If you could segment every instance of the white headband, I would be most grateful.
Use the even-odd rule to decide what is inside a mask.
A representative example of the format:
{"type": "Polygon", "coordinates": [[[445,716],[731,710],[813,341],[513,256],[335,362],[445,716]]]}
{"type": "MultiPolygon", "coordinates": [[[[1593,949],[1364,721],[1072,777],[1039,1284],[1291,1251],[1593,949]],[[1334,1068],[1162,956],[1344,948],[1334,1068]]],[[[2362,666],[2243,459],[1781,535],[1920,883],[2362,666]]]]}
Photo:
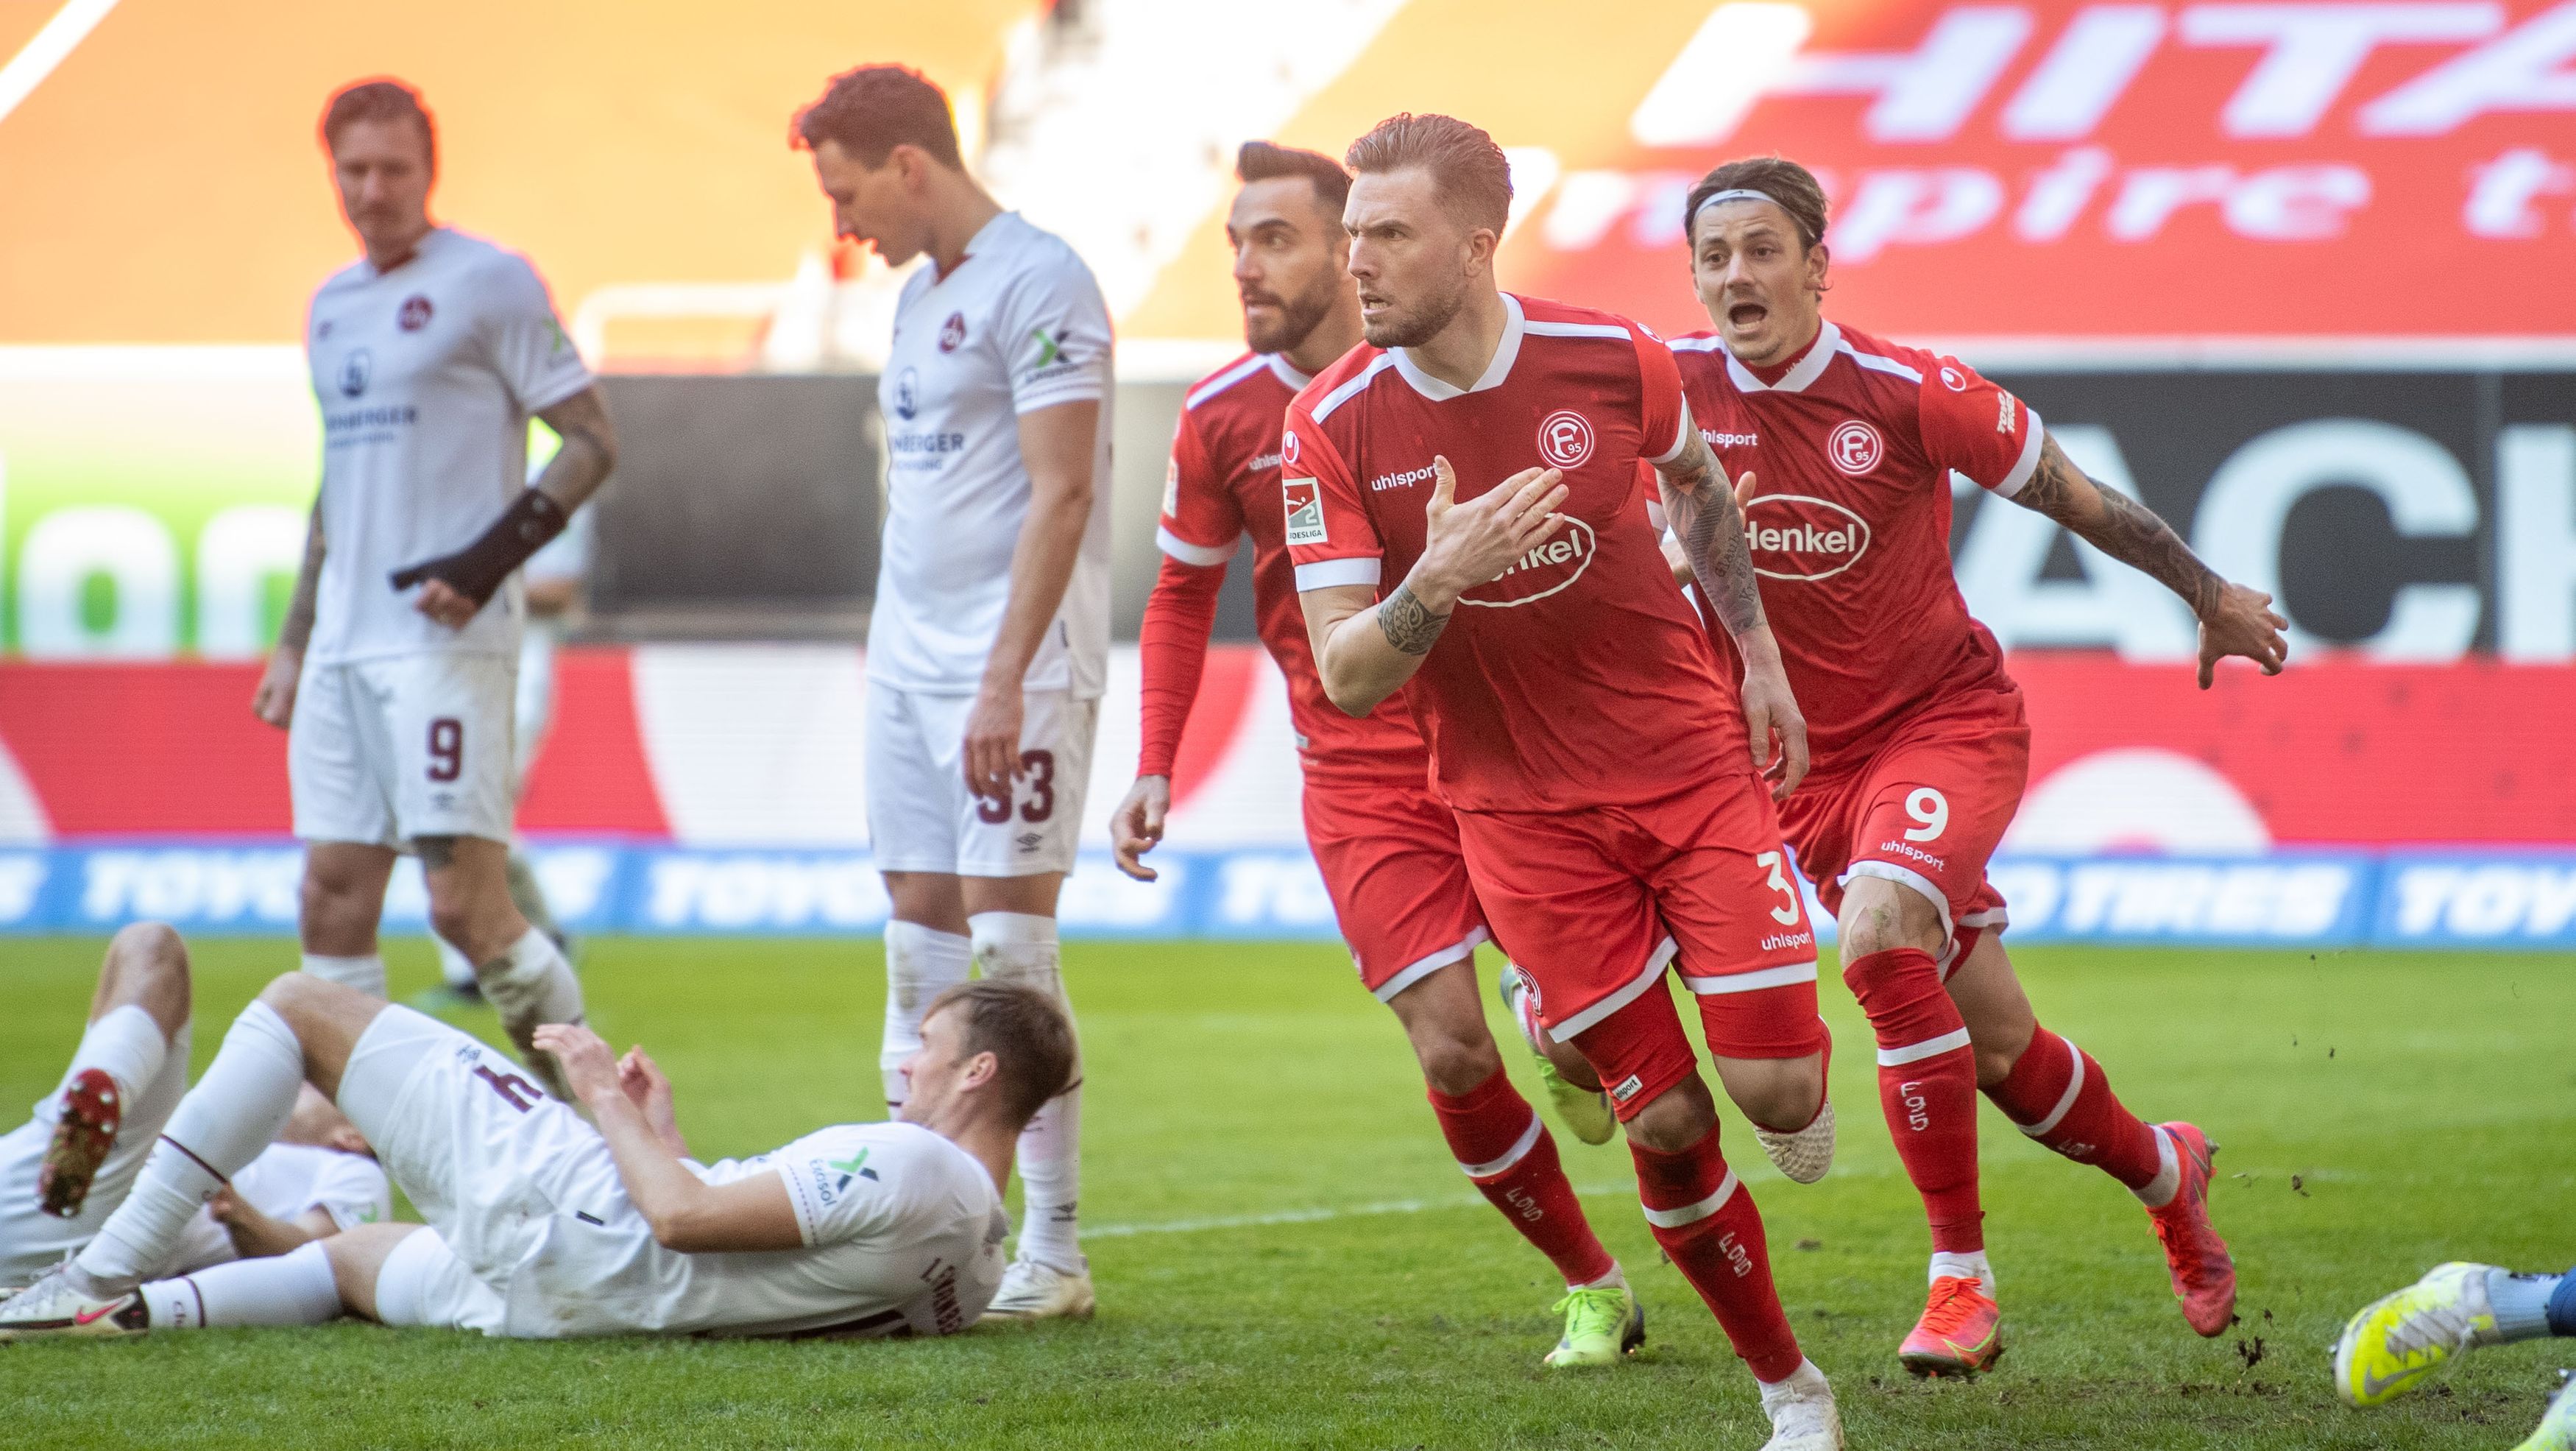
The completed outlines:
{"type": "Polygon", "coordinates": [[[1694,224],[1698,217],[1713,207],[1724,203],[1749,200],[1769,202],[1785,211],[1789,210],[1767,193],[1755,189],[1737,188],[1716,192],[1705,198],[1694,212],[1692,218],[1694,224]]]}

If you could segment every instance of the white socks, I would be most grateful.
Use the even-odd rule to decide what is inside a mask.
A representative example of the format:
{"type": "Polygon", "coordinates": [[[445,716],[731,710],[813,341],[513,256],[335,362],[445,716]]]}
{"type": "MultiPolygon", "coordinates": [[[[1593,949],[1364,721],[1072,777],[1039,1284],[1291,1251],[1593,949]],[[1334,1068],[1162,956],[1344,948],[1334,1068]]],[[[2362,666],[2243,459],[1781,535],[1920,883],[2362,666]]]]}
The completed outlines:
{"type": "Polygon", "coordinates": [[[92,1292],[109,1293],[131,1288],[175,1247],[193,1213],[271,1142],[292,1113],[305,1072],[301,1045],[286,1021],[264,1002],[254,1000],[234,1022],[213,1062],[176,1109],[128,1195],[74,1262],[92,1292]]]}
{"type": "MultiPolygon", "coordinates": [[[[1079,1129],[1082,1069],[1078,1049],[1072,1087],[1048,1102],[1026,1128],[1018,1141],[1017,1156],[1024,1191],[1024,1210],[1017,1255],[1071,1275],[1088,1269],[1078,1247],[1079,1129]]],[[[1071,1018],[1061,979],[1056,921],[1054,917],[989,911],[969,917],[973,959],[987,978],[1020,982],[1050,993],[1071,1018]]]]}
{"type": "Polygon", "coordinates": [[[147,1309],[149,1328],[155,1331],[230,1326],[308,1326],[329,1323],[343,1312],[334,1272],[321,1242],[309,1242],[282,1256],[235,1260],[180,1278],[147,1283],[139,1288],[147,1309]]]}
{"type": "Polygon", "coordinates": [[[131,1003],[118,1006],[88,1025],[77,1048],[65,1081],[91,1068],[103,1069],[114,1079],[122,1095],[125,1114],[132,1116],[147,1087],[160,1072],[168,1056],[169,1046],[158,1023],[146,1009],[131,1003]]]}
{"type": "Polygon", "coordinates": [[[498,1013],[509,1036],[523,1047],[534,1028],[543,1023],[579,1023],[583,1017],[583,1000],[577,976],[551,939],[532,926],[496,962],[484,965],[478,977],[483,991],[498,1013]]]}
{"type": "Polygon", "coordinates": [[[379,999],[387,998],[386,970],[380,952],[359,956],[335,956],[306,953],[301,958],[301,970],[317,977],[359,990],[379,999]]]}
{"type": "Polygon", "coordinates": [[[1971,1278],[1979,1281],[1983,1292],[1989,1299],[1996,1298],[1996,1280],[1984,1250],[1965,1253],[1936,1251],[1931,1257],[1928,1276],[1929,1281],[1944,1278],[1971,1278]]]}
{"type": "Polygon", "coordinates": [[[2172,1135],[2159,1125],[2151,1128],[2156,1138],[2159,1151],[2160,1166],[2158,1174],[2147,1184],[2132,1191],[2144,1206],[2151,1210],[2162,1208],[2172,1201],[2180,1186],[2181,1176],[2178,1152],[2172,1135]]]}
{"type": "Polygon", "coordinates": [[[972,968],[973,950],[971,939],[907,921],[889,920],[885,929],[887,980],[888,987],[880,1061],[885,1098],[890,1114],[899,1109],[908,1094],[901,1067],[921,1045],[920,1028],[927,1004],[946,988],[966,981],[972,968]]]}

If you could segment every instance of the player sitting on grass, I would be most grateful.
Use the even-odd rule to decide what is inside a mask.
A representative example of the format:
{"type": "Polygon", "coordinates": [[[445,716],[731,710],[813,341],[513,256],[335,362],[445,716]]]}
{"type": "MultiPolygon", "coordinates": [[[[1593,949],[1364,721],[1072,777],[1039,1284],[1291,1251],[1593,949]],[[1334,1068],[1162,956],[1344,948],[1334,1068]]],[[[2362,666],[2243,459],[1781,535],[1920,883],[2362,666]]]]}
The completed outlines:
{"type": "MultiPolygon", "coordinates": [[[[2365,1307],[2348,1322],[2334,1350],[2335,1389],[2344,1403],[2361,1409],[2383,1405],[2416,1388],[2447,1364],[2473,1348],[2551,1337],[2576,1337],[2576,1274],[2517,1273],[2489,1265],[2453,1261],[2435,1267],[2414,1284],[2365,1307]]],[[[2514,1451],[2576,1451],[2576,1398],[2562,1386],[2537,1429],[2514,1451]]]]}
{"type": "Polygon", "coordinates": [[[695,1163],[677,1129],[668,1082],[640,1048],[621,1061],[580,1025],[546,1025],[541,1038],[597,1127],[539,1089],[503,1054],[428,1017],[303,973],[275,980],[237,1019],[204,1077],[178,1106],[133,1191],[83,1254],[0,1305],[0,1340],[43,1335],[113,1336],[184,1325],[323,1323],[346,1311],[379,1321],[540,1338],[630,1333],[944,1335],[973,1325],[1001,1282],[1002,1192],[1019,1132],[1071,1074],[1072,1029],[1046,992],[990,979],[949,988],[928,1009],[901,1121],[831,1126],[751,1160],[695,1163]],[[199,1298],[144,1276],[178,1239],[189,1216],[270,1140],[307,1077],[334,1098],[373,1143],[429,1225],[363,1225],[274,1260],[246,1261],[194,1277],[199,1298]]]}
{"type": "MultiPolygon", "coordinates": [[[[105,953],[86,1029],[59,1088],[37,1105],[33,1119],[0,1139],[0,1289],[26,1285],[86,1245],[126,1195],[158,1134],[186,1089],[192,983],[186,949],[175,930],[147,922],[120,930],[105,953]]],[[[235,1259],[282,1254],[318,1236],[387,1217],[391,1209],[387,1179],[350,1123],[307,1086],[275,1142],[260,1150],[227,1190],[188,1217],[177,1240],[147,1268],[154,1276],[178,1276],[235,1259]]]]}
{"type": "Polygon", "coordinates": [[[2205,1209],[2213,1145],[2188,1122],[2151,1126],[2125,1108],[2089,1055],[2039,1026],[2001,944],[2006,909],[1985,868],[2022,797],[2030,742],[2023,702],[1993,637],[1966,612],[1949,559],[1952,472],[2058,523],[2180,593],[2201,620],[2200,683],[2223,656],[2244,656],[2277,673],[2286,646],[2266,595],[2219,579],[2151,511],[2075,469],[2028,406],[1953,359],[1882,342],[1824,320],[1826,198],[1811,173],[1773,156],[1736,161],[1715,169],[1690,192],[1685,215],[1696,288],[1715,330],[1672,343],[1694,418],[1737,486],[1764,608],[1812,735],[1812,773],[1781,805],[1781,829],[1839,925],[1843,978],[1869,1017],[1876,1041],[1881,1103],[1900,1157],[1926,1208],[1932,1248],[1926,1309],[1898,1353],[1915,1374],[1969,1374],[1990,1366],[2003,1347],[1978,1193],[1976,1102],[1980,1090],[2030,1138],[2114,1177],[2147,1206],[2187,1321],[2206,1337],[2231,1323],[2234,1266],[2205,1209]]]}

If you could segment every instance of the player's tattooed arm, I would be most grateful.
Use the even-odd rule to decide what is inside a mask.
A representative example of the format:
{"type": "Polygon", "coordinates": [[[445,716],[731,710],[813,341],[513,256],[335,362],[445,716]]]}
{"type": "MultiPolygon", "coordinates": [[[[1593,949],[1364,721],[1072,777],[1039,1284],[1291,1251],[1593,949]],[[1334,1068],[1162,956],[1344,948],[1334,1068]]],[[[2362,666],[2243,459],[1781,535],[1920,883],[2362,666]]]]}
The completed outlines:
{"type": "Polygon", "coordinates": [[[303,658],[315,621],[319,577],[325,556],[325,542],[319,498],[311,511],[304,555],[276,645],[254,690],[253,711],[256,718],[282,730],[291,725],[303,658]]]}
{"type": "Polygon", "coordinates": [[[1427,654],[1449,622],[1450,613],[1433,613],[1414,592],[1409,580],[1400,583],[1376,608],[1378,625],[1387,642],[1400,652],[1413,657],[1427,654]]]}
{"type": "Polygon", "coordinates": [[[2157,579],[2187,603],[2200,623],[2199,684],[2206,689],[2212,682],[2216,660],[2232,655],[2254,660],[2268,674],[2278,674],[2287,656],[2286,619],[2270,608],[2272,596],[2223,579],[2200,560],[2167,522],[2139,502],[2084,475],[2051,437],[2044,438],[2036,470],[2011,501],[2047,516],[2111,556],[2157,579]]]}
{"type": "Polygon", "coordinates": [[[1751,564],[1741,509],[1712,450],[1694,427],[1686,426],[1687,441],[1679,456],[1657,467],[1664,510],[1672,533],[1703,592],[1731,634],[1740,635],[1766,622],[1757,579],[1751,564]]]}
{"type": "Polygon", "coordinates": [[[1685,447],[1670,461],[1657,465],[1663,507],[1671,533],[1706,598],[1734,640],[1745,664],[1739,693],[1755,767],[1773,783],[1773,799],[1784,799],[1806,775],[1810,758],[1803,715],[1788,681],[1778,645],[1768,625],[1750,555],[1739,494],[1749,498],[1754,478],[1748,472],[1731,488],[1715,455],[1686,414],[1683,424],[1685,447]]]}
{"type": "Polygon", "coordinates": [[[615,432],[601,389],[595,384],[537,414],[562,439],[562,446],[545,467],[535,485],[569,513],[591,497],[614,469],[618,449],[615,432]]]}

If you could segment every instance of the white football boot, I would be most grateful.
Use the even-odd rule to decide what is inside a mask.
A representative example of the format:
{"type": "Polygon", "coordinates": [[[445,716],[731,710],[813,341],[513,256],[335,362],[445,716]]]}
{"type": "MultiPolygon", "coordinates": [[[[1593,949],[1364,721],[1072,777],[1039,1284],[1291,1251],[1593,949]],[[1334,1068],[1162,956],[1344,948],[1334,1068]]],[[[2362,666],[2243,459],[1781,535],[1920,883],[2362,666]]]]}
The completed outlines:
{"type": "Polygon", "coordinates": [[[105,1298],[85,1294],[71,1284],[68,1261],[46,1272],[31,1285],[0,1302],[0,1342],[53,1336],[122,1337],[144,1333],[148,1315],[139,1293],[129,1291],[105,1298]]]}
{"type": "Polygon", "coordinates": [[[1823,1372],[1810,1361],[1804,1359],[1790,1377],[1775,1384],[1759,1384],[1761,1405],[1772,1424],[1774,1433],[1761,1451],[1843,1451],[1845,1443],[1835,1399],[1823,1372]]]}
{"type": "Polygon", "coordinates": [[[984,1313],[984,1320],[1008,1323],[1026,1323],[1055,1318],[1087,1319],[1095,1312],[1094,1286],[1087,1270],[1069,1274],[1029,1259],[1015,1259],[1008,1267],[994,1298],[984,1313]]]}

